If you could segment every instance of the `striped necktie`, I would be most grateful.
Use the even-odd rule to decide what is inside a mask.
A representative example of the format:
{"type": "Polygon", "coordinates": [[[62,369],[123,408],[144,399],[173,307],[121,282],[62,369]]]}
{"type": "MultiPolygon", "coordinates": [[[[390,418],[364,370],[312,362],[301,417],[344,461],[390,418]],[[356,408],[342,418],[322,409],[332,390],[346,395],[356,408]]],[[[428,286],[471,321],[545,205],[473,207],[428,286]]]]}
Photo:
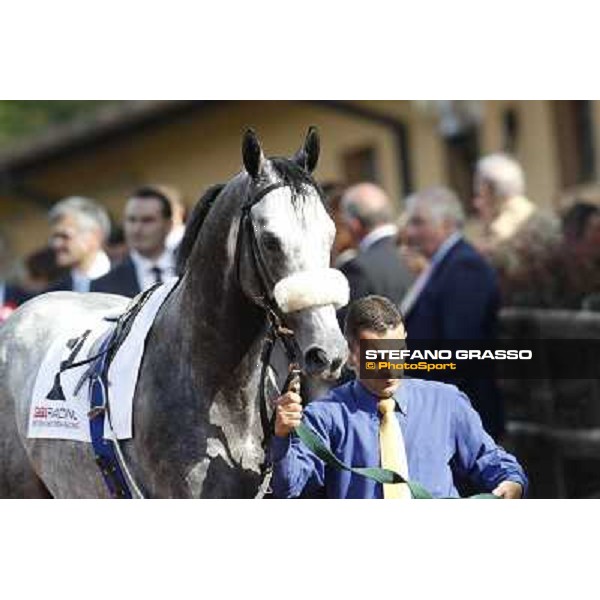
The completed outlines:
{"type": "Polygon", "coordinates": [[[163,279],[162,275],[163,271],[159,266],[154,266],[150,269],[155,280],[155,283],[159,284],[163,284],[163,279]]]}
{"type": "MultiPolygon", "coordinates": [[[[381,466],[399,473],[403,478],[408,479],[408,469],[405,445],[400,425],[394,413],[396,402],[393,398],[379,400],[378,409],[381,416],[379,436],[381,457],[381,466]]],[[[406,484],[383,484],[384,499],[411,499],[410,490],[406,484]]]]}

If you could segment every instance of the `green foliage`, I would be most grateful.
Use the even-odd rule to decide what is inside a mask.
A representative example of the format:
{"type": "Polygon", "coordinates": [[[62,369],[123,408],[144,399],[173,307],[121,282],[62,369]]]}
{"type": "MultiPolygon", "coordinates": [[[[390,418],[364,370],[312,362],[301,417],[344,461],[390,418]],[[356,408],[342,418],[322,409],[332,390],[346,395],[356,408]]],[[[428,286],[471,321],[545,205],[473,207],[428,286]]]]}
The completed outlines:
{"type": "Polygon", "coordinates": [[[31,101],[9,100],[0,102],[0,146],[5,146],[19,138],[35,134],[40,132],[50,125],[67,122],[73,119],[94,111],[102,106],[113,102],[107,101],[31,101]]]}

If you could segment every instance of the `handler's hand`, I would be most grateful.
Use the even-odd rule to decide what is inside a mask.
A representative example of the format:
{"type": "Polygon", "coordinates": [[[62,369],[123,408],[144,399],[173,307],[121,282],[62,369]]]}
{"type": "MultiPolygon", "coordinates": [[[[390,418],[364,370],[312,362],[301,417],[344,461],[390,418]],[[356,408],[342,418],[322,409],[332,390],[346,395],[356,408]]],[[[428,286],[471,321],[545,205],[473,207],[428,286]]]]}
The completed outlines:
{"type": "Polygon", "coordinates": [[[299,425],[302,419],[302,410],[301,397],[296,393],[291,391],[277,398],[276,404],[275,435],[279,437],[286,437],[299,425]]]}
{"type": "Polygon", "coordinates": [[[511,481],[504,481],[497,486],[492,492],[495,495],[501,498],[506,499],[518,499],[522,498],[523,492],[523,487],[518,483],[511,481]]]}

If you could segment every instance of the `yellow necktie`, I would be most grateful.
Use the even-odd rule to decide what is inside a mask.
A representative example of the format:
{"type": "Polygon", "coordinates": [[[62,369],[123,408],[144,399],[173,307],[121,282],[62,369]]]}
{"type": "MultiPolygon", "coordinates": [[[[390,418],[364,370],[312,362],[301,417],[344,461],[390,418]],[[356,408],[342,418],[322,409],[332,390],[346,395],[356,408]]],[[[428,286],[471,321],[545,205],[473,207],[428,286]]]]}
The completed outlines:
{"type": "MultiPolygon", "coordinates": [[[[394,413],[396,403],[393,398],[379,400],[378,407],[381,417],[380,430],[379,434],[381,458],[381,466],[396,472],[408,480],[408,470],[405,446],[401,429],[397,419],[394,413]]],[[[406,484],[383,484],[384,499],[411,499],[410,490],[406,484]]]]}

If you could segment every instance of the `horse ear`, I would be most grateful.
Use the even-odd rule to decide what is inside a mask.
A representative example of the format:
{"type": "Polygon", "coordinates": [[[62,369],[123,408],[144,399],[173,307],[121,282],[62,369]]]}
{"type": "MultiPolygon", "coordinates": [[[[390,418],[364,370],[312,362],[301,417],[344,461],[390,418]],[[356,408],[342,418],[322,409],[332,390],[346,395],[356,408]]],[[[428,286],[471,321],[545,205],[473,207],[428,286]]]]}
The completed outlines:
{"type": "Polygon", "coordinates": [[[320,139],[317,128],[312,125],[308,130],[303,147],[294,155],[293,159],[297,164],[310,173],[312,173],[316,167],[320,152],[320,139]]]}
{"type": "Polygon", "coordinates": [[[252,129],[248,129],[244,134],[242,146],[242,154],[244,166],[249,175],[254,179],[257,178],[262,169],[265,159],[260,143],[255,133],[252,129]]]}

